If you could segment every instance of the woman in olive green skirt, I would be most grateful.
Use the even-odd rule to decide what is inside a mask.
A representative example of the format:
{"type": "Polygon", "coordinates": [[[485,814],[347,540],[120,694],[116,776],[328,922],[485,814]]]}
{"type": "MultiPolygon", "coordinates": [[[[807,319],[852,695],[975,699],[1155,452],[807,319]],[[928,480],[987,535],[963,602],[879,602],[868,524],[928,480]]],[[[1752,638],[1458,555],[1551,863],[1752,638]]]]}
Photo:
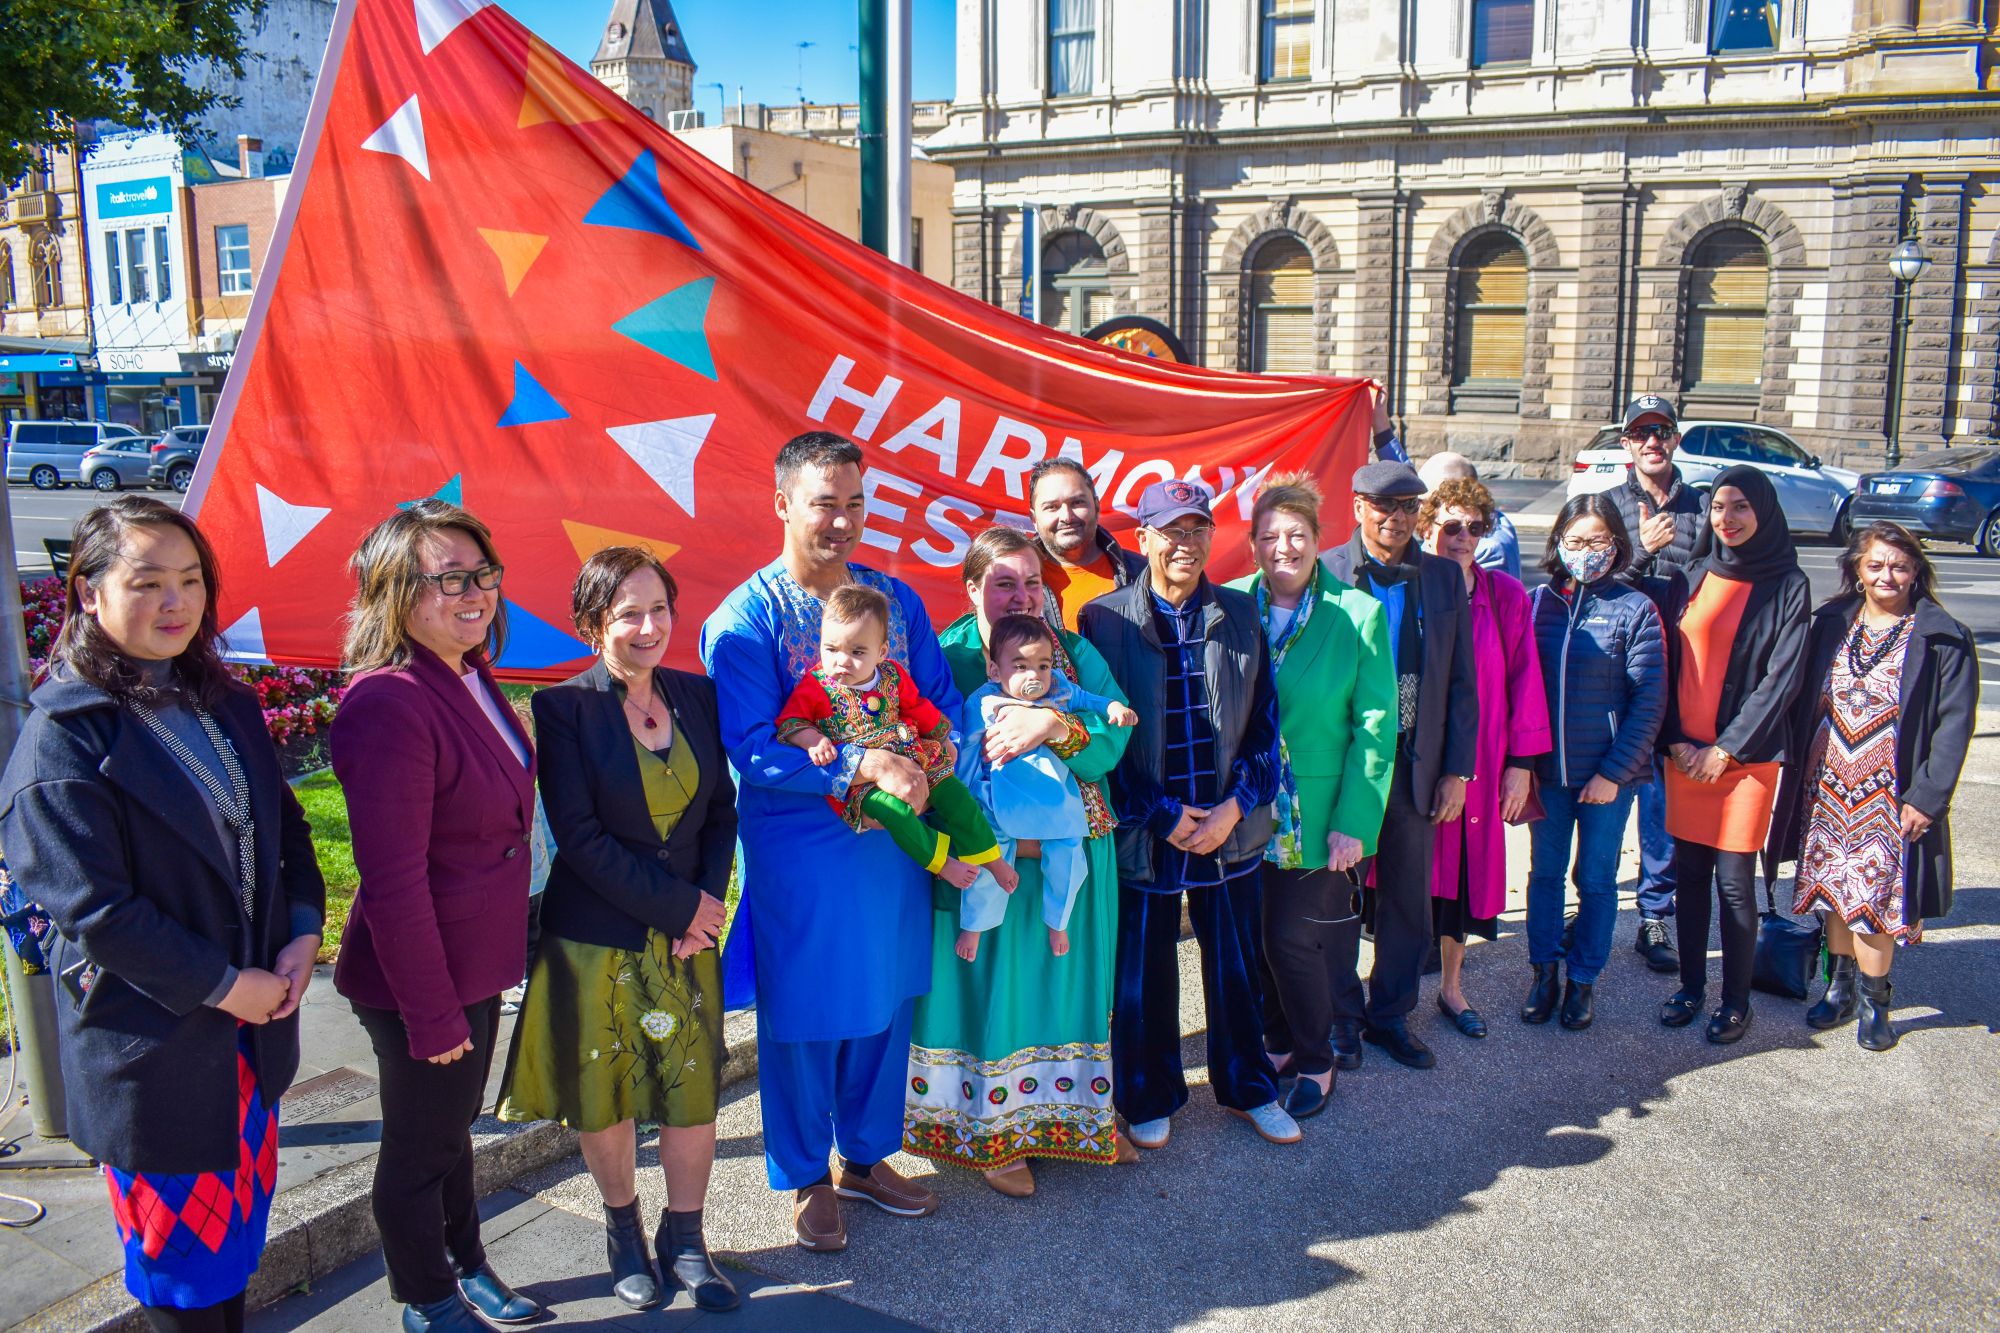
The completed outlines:
{"type": "Polygon", "coordinates": [[[712,683],[703,677],[659,666],[672,630],[676,583],[651,552],[625,546],[601,552],[587,560],[572,592],[577,632],[599,650],[600,660],[584,674],[534,695],[541,791],[556,849],[541,907],[541,934],[505,1070],[499,1117],[512,1121],[553,1119],[579,1131],[583,1155],[605,1203],[611,1290],[630,1307],[647,1308],[661,1301],[660,1272],[706,1311],[733,1310],[739,1294],[712,1262],[702,1234],[702,1209],[713,1160],[723,1042],[718,950],[737,831],[734,788],[721,745],[712,683]],[[660,1270],[648,1252],[636,1194],[637,1130],[658,1124],[668,1204],[654,1239],[660,1270]]]}

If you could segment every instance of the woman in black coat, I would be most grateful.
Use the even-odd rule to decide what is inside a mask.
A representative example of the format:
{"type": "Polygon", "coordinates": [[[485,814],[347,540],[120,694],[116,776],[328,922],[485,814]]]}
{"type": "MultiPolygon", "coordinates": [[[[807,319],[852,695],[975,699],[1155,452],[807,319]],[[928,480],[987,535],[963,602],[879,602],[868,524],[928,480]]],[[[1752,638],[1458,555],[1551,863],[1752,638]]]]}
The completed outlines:
{"type": "Polygon", "coordinates": [[[23,891],[47,907],[59,933],[52,950],[71,1138],[103,1164],[125,1255],[125,1281],[156,1330],[241,1329],[246,1285],[261,1253],[276,1176],[277,1108],[299,1065],[298,1012],[319,946],[325,893],[303,812],[284,780],[255,695],[229,678],[218,656],[215,560],[194,522],[161,502],[133,495],[87,513],[76,525],[63,625],[22,735],[0,782],[0,839],[23,891]]]}
{"type": "Polygon", "coordinates": [[[1869,1051],[1893,1047],[1889,974],[1897,946],[1919,941],[1925,919],[1948,914],[1953,896],[1948,811],[1976,722],[1979,674],[1974,637],[1937,604],[1933,569],[1918,540],[1897,524],[1877,523],[1855,534],[1841,561],[1841,593],[1820,608],[1812,620],[1803,689],[1790,718],[1791,749],[1805,761],[1787,768],[1780,790],[1768,851],[1767,874],[1785,859],[1799,861],[1794,912],[1821,911],[1833,970],[1825,996],[1806,1013],[1809,1025],[1826,1030],[1858,1017],[1857,1041],[1869,1051]]]}
{"type": "Polygon", "coordinates": [[[1716,898],[1721,901],[1722,998],[1707,1027],[1708,1040],[1721,1044],[1739,1040],[1750,1022],[1749,995],[1758,920],[1754,889],[1756,855],[1768,837],[1770,804],[1787,751],[1789,712],[1801,683],[1811,594],[1771,481],[1753,466],[1724,469],[1714,480],[1709,509],[1711,552],[1697,571],[1678,620],[1668,720],[1661,736],[1673,765],[1667,775],[1667,826],[1675,839],[1676,917],[1682,987],[1662,1005],[1660,1020],[1669,1027],[1687,1026],[1704,1005],[1710,918],[1716,898]]]}

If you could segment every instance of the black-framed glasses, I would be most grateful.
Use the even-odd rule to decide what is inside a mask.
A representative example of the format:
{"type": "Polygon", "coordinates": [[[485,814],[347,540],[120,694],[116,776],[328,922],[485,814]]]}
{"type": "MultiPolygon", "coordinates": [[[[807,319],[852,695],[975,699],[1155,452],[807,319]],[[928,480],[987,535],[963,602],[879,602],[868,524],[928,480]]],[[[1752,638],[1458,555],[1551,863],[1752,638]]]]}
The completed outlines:
{"type": "Polygon", "coordinates": [[[1676,426],[1665,423],[1651,423],[1626,427],[1623,432],[1625,438],[1642,441],[1649,440],[1669,440],[1675,438],[1678,434],[1676,426]]]}
{"type": "Polygon", "coordinates": [[[1561,549],[1575,553],[1585,551],[1608,551],[1615,548],[1615,540],[1609,536],[1587,538],[1565,537],[1560,540],[1559,545],[1561,549]]]}
{"type": "Polygon", "coordinates": [[[1419,513],[1422,503],[1421,497],[1412,497],[1396,498],[1372,495],[1365,495],[1361,497],[1371,508],[1385,515],[1399,512],[1413,516],[1419,513]]]}
{"type": "Polygon", "coordinates": [[[487,564],[472,570],[449,570],[434,574],[419,574],[419,578],[434,585],[443,596],[450,597],[462,596],[474,584],[481,590],[494,590],[501,585],[504,569],[501,564],[487,564]]]}
{"type": "Polygon", "coordinates": [[[1214,524],[1204,524],[1190,527],[1154,527],[1155,531],[1178,546],[1192,546],[1209,540],[1214,534],[1214,524]]]}
{"type": "Polygon", "coordinates": [[[1454,539],[1468,532],[1476,539],[1484,539],[1493,529],[1488,522],[1481,520],[1467,522],[1458,520],[1446,520],[1438,525],[1441,535],[1454,539]]]}

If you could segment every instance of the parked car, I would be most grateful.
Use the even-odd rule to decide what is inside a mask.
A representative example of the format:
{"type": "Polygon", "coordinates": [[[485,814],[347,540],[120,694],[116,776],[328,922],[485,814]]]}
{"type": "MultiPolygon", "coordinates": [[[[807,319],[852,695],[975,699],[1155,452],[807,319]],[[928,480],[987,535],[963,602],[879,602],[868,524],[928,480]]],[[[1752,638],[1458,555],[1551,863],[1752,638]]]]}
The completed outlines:
{"type": "MultiPolygon", "coordinates": [[[[1750,423],[1690,419],[1681,423],[1681,440],[1675,460],[1688,484],[1705,491],[1723,468],[1751,463],[1770,476],[1792,531],[1844,542],[1859,473],[1824,464],[1780,430],[1750,423]]],[[[1576,458],[1566,491],[1569,496],[1600,492],[1624,483],[1630,469],[1629,456],[1619,439],[1618,427],[1605,427],[1576,458]]]]}
{"type": "Polygon", "coordinates": [[[2000,557],[2000,446],[1943,449],[1914,457],[1895,469],[1862,477],[1852,507],[1853,522],[1860,524],[1886,519],[1900,524],[1923,536],[1973,544],[1983,556],[2000,557]]]}
{"type": "Polygon", "coordinates": [[[185,492],[191,482],[201,450],[205,444],[210,427],[204,424],[173,427],[151,446],[149,480],[154,486],[169,487],[178,492],[185,492]]]}
{"type": "Polygon", "coordinates": [[[8,438],[5,476],[8,483],[31,483],[39,489],[52,490],[66,484],[83,484],[82,459],[89,450],[105,443],[151,441],[137,430],[121,423],[23,420],[12,423],[8,438]]]}
{"type": "Polygon", "coordinates": [[[134,440],[122,440],[100,444],[90,449],[84,454],[79,467],[80,476],[84,484],[103,492],[116,491],[127,486],[148,486],[153,441],[142,437],[134,440]]]}

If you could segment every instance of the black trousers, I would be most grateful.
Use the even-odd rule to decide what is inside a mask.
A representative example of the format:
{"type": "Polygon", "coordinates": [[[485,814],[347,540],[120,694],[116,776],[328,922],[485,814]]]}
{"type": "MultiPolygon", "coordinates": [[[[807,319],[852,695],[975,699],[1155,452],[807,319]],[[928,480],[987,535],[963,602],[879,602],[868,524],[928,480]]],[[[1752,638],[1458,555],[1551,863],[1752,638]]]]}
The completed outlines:
{"type": "Polygon", "coordinates": [[[149,1328],[155,1333],[242,1333],[245,1326],[246,1294],[240,1294],[210,1306],[189,1308],[158,1306],[142,1307],[149,1328]]]}
{"type": "Polygon", "coordinates": [[[1330,985],[1336,1021],[1364,1020],[1369,1027],[1378,1027],[1403,1021],[1416,1006],[1422,970],[1433,943],[1431,880],[1436,832],[1428,814],[1433,794],[1425,792],[1420,802],[1413,791],[1410,765],[1399,746],[1374,865],[1374,961],[1365,1000],[1357,969],[1362,924],[1359,919],[1333,928],[1330,985]]]}
{"type": "Polygon", "coordinates": [[[373,1212],[381,1235],[392,1300],[410,1304],[429,1304],[454,1295],[456,1272],[472,1272],[486,1261],[479,1229],[470,1126],[480,1113],[500,1023],[498,995],[465,1007],[473,1050],[447,1065],[410,1057],[407,1030],[397,1011],[351,1005],[375,1049],[383,1124],[372,1195],[373,1212]]]}
{"type": "Polygon", "coordinates": [[[1722,1004],[1748,1008],[1758,926],[1755,892],[1756,854],[1722,851],[1699,843],[1678,839],[1674,840],[1675,918],[1683,990],[1702,993],[1706,986],[1708,939],[1713,905],[1718,897],[1721,903],[1722,1004]]]}
{"type": "Polygon", "coordinates": [[[1273,1054],[1290,1054],[1295,1072],[1322,1075],[1333,1068],[1333,1049],[1329,1038],[1334,1015],[1331,960],[1335,952],[1337,931],[1355,921],[1354,886],[1347,873],[1328,869],[1288,870],[1265,865],[1262,904],[1263,953],[1262,958],[1264,1044],[1273,1054]]]}

